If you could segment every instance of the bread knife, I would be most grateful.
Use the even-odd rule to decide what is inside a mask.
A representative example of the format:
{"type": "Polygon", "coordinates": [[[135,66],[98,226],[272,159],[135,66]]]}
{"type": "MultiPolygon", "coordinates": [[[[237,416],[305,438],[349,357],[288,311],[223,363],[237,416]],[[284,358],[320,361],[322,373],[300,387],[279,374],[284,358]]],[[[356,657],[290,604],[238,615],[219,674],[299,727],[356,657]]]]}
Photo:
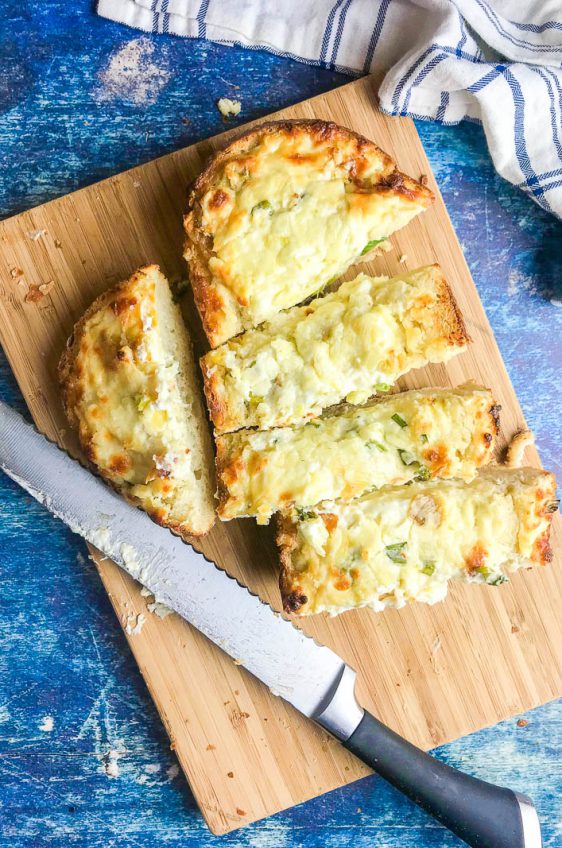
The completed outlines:
{"type": "Polygon", "coordinates": [[[354,694],[355,672],[333,651],[310,638],[178,536],[156,525],[145,513],[127,503],[95,475],[35,430],[23,417],[0,400],[0,468],[69,527],[109,557],[166,604],[287,702],[338,739],[342,745],[473,848],[541,848],[540,823],[532,801],[520,793],[479,780],[448,766],[405,740],[360,706],[354,694]]]}

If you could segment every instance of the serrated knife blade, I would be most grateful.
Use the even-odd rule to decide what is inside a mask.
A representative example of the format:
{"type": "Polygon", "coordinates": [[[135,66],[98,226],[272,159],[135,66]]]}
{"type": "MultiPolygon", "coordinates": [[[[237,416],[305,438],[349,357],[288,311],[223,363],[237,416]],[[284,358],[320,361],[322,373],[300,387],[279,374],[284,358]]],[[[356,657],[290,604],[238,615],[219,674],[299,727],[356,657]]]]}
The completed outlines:
{"type": "Polygon", "coordinates": [[[66,524],[149,589],[158,599],[180,615],[278,694],[307,716],[312,716],[342,676],[345,664],[333,651],[317,644],[180,538],[155,524],[145,513],[126,502],[101,480],[40,434],[16,412],[2,403],[0,407],[0,468],[66,524]]]}
{"type": "Polygon", "coordinates": [[[146,514],[128,504],[99,479],[39,433],[16,412],[0,400],[0,468],[55,515],[147,587],[155,597],[173,609],[281,697],[337,737],[344,746],[474,848],[541,848],[539,817],[529,798],[476,779],[445,765],[407,742],[360,707],[354,696],[355,673],[329,648],[319,645],[180,538],[154,524],[146,514]]]}

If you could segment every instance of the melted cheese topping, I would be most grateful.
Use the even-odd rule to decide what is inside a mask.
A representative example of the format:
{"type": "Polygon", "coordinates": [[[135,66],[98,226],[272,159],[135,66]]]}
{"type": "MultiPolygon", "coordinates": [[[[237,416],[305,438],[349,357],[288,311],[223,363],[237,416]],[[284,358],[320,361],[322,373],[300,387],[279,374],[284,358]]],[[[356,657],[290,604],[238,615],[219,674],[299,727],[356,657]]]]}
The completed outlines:
{"type": "Polygon", "coordinates": [[[389,171],[387,157],[373,145],[364,145],[359,151],[354,137],[321,143],[313,134],[277,132],[263,135],[257,146],[228,161],[201,201],[203,231],[213,237],[213,253],[208,264],[212,277],[211,288],[224,304],[218,331],[212,342],[217,344],[249,327],[255,326],[279,311],[302,301],[345,272],[371,242],[385,239],[429,205],[431,195],[421,185],[406,193],[378,185],[382,171],[389,171]]]}
{"type": "Polygon", "coordinates": [[[491,459],[497,427],[494,417],[493,397],[488,389],[468,385],[454,389],[428,389],[397,394],[372,405],[314,421],[296,429],[282,428],[266,431],[245,430],[217,437],[217,460],[220,500],[218,511],[221,520],[256,514],[259,523],[266,523],[275,511],[294,505],[308,507],[324,500],[351,499],[370,489],[388,484],[398,485],[422,477],[455,477],[471,479],[479,467],[491,459]]]}
{"type": "Polygon", "coordinates": [[[282,577],[285,604],[289,610],[302,604],[301,613],[337,612],[366,605],[379,612],[387,607],[400,607],[412,600],[433,603],[445,598],[448,581],[452,579],[496,585],[506,580],[508,574],[523,566],[550,561],[548,535],[555,494],[554,475],[532,469],[510,470],[495,468],[485,470],[469,484],[458,480],[421,482],[399,488],[389,487],[346,504],[334,504],[329,512],[320,514],[314,511],[292,518],[294,537],[287,544],[290,561],[282,577]]]}
{"type": "Polygon", "coordinates": [[[123,490],[159,520],[178,525],[191,518],[189,503],[177,499],[178,493],[185,485],[190,490],[197,485],[194,464],[194,437],[188,426],[191,410],[180,394],[178,382],[179,364],[172,358],[175,351],[166,349],[159,324],[157,284],[166,287],[165,295],[172,304],[163,275],[149,273],[136,275],[114,300],[91,315],[81,332],[80,347],[74,369],[80,380],[79,399],[75,402],[73,411],[79,422],[79,434],[88,456],[114,485],[123,490]]]}
{"type": "Polygon", "coordinates": [[[392,278],[371,278],[363,274],[344,284],[335,292],[280,314],[260,328],[249,331],[207,354],[202,360],[207,397],[216,431],[223,432],[254,426],[262,428],[291,424],[319,415],[323,409],[344,399],[352,403],[362,403],[375,393],[379,384],[392,384],[408,370],[434,362],[444,362],[462,349],[468,340],[454,310],[452,297],[437,266],[429,266],[405,275],[392,278]]]}

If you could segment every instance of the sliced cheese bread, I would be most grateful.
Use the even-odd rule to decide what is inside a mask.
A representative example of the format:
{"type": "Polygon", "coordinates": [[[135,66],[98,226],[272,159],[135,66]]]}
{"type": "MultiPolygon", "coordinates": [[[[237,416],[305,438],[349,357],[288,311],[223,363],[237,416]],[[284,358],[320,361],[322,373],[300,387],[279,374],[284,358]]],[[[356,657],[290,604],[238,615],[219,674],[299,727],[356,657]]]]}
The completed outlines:
{"type": "Polygon", "coordinates": [[[214,524],[214,508],[211,440],[201,397],[191,343],[179,309],[173,301],[169,285],[156,265],[140,269],[128,280],[101,295],[90,307],[77,325],[60,362],[59,373],[66,416],[78,432],[81,443],[89,459],[106,479],[131,502],[143,508],[158,522],[186,535],[202,535],[214,524]]]}
{"type": "Polygon", "coordinates": [[[345,399],[352,403],[363,403],[379,389],[385,390],[407,371],[431,362],[444,362],[463,349],[470,340],[453,296],[438,265],[432,265],[392,278],[372,278],[363,274],[341,285],[337,291],[318,298],[308,304],[282,312],[258,328],[246,332],[205,355],[201,361],[206,397],[216,432],[223,433],[246,427],[264,428],[292,425],[317,416],[326,408],[345,399]]]}
{"type": "Polygon", "coordinates": [[[395,231],[402,227],[431,203],[434,196],[426,187],[398,171],[392,159],[371,142],[349,130],[323,120],[275,122],[259,125],[217,154],[195,182],[184,223],[187,237],[185,253],[196,302],[210,343],[214,347],[233,336],[268,319],[277,312],[301,302],[338,277],[354,262],[366,260],[395,231]]]}
{"type": "Polygon", "coordinates": [[[486,468],[471,482],[456,480],[435,480],[399,487],[387,487],[347,503],[335,503],[321,511],[292,511],[281,515],[277,537],[282,567],[280,582],[285,611],[305,615],[324,611],[334,614],[353,608],[366,606],[378,611],[391,607],[400,607],[413,600],[431,603],[444,599],[450,579],[498,585],[519,568],[549,562],[552,556],[549,541],[552,513],[557,509],[555,477],[550,473],[530,468],[509,469],[497,467],[486,468]]]}
{"type": "Polygon", "coordinates": [[[348,409],[295,428],[277,428],[267,431],[243,430],[217,437],[218,515],[223,520],[244,516],[257,516],[258,523],[267,523],[273,512],[293,506],[307,508],[325,500],[352,499],[373,488],[435,477],[473,479],[479,467],[492,459],[498,425],[498,408],[489,389],[468,384],[454,389],[421,389],[390,395],[366,406],[348,409]]]}

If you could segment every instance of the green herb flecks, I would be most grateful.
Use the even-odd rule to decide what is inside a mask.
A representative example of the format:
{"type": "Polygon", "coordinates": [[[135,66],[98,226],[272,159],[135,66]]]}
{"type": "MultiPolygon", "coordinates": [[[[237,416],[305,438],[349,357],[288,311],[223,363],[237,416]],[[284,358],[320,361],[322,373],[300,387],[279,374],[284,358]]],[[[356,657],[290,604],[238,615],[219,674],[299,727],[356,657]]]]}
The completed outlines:
{"type": "Polygon", "coordinates": [[[376,387],[375,388],[376,392],[388,392],[390,391],[392,387],[390,384],[386,383],[379,383],[374,386],[376,387]]]}
{"type": "Polygon", "coordinates": [[[370,447],[372,446],[376,448],[381,452],[386,452],[387,448],[379,442],[375,440],[370,440],[366,442],[366,446],[370,447]]]}
{"type": "Polygon", "coordinates": [[[262,200],[253,207],[251,211],[252,216],[257,212],[262,210],[267,212],[271,216],[273,213],[273,208],[271,203],[267,200],[262,200]]]}
{"type": "Polygon", "coordinates": [[[391,416],[392,420],[402,428],[408,427],[408,423],[397,413],[396,413],[391,416]]]}
{"type": "Polygon", "coordinates": [[[423,574],[430,576],[434,574],[436,566],[434,561],[426,561],[423,566],[421,570],[423,574]]]}
{"type": "Polygon", "coordinates": [[[398,449],[399,456],[402,462],[405,466],[419,465],[418,461],[417,461],[415,456],[410,451],[403,449],[398,449]]]}
{"type": "Polygon", "coordinates": [[[312,520],[317,518],[317,514],[312,510],[307,510],[302,507],[296,507],[296,514],[299,521],[303,521],[312,520]]]}
{"type": "Polygon", "coordinates": [[[420,465],[416,475],[415,480],[420,481],[426,481],[431,478],[431,474],[428,468],[424,465],[420,465]]]}
{"type": "Polygon", "coordinates": [[[498,574],[500,575],[495,575],[486,579],[486,584],[493,586],[497,586],[507,582],[509,582],[507,577],[502,574],[498,574]]]}
{"type": "Polygon", "coordinates": [[[365,255],[371,251],[375,247],[382,242],[386,240],[386,237],[382,237],[384,238],[372,240],[367,243],[361,252],[361,256],[365,255]]]}
{"type": "Polygon", "coordinates": [[[403,564],[406,560],[406,551],[407,541],[398,543],[392,544],[385,547],[385,552],[389,559],[398,564],[403,564]]]}
{"type": "Polygon", "coordinates": [[[427,444],[429,440],[427,434],[423,433],[420,437],[420,440],[422,444],[427,444]]]}

